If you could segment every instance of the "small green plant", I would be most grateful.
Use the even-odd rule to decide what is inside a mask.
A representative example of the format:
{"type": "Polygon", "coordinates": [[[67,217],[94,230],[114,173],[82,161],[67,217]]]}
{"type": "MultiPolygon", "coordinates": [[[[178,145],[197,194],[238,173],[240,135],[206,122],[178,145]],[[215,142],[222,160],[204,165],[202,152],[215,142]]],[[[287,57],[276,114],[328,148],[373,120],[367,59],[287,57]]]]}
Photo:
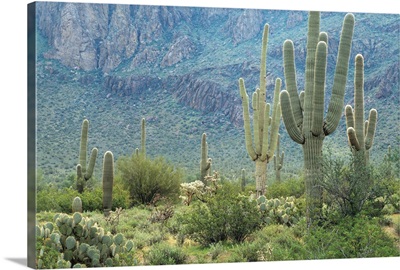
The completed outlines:
{"type": "Polygon", "coordinates": [[[183,251],[182,248],[178,247],[171,246],[165,243],[160,243],[153,246],[152,247],[149,252],[145,254],[145,259],[148,264],[153,265],[168,265],[183,264],[186,262],[187,256],[183,251]]]}
{"type": "Polygon", "coordinates": [[[121,214],[122,214],[123,210],[122,208],[116,208],[116,210],[114,211],[110,211],[108,216],[105,217],[105,219],[107,223],[107,225],[111,226],[111,232],[112,234],[116,234],[117,232],[117,227],[119,223],[121,214]]]}
{"type": "Polygon", "coordinates": [[[225,249],[221,242],[213,244],[210,245],[210,250],[209,254],[211,258],[212,261],[216,260],[220,254],[222,254],[225,250],[225,249]]]}

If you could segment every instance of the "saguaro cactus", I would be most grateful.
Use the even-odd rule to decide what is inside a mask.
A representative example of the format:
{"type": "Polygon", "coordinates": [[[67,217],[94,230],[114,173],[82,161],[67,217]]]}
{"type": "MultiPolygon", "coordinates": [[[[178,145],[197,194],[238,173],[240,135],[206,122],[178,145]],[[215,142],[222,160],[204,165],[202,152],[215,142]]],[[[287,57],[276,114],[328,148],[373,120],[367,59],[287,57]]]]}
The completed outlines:
{"type": "Polygon", "coordinates": [[[347,77],[350,53],[354,27],[354,18],[353,14],[347,14],[344,19],[340,40],[331,98],[325,120],[324,117],[324,100],[327,54],[328,35],[324,32],[320,32],[320,12],[309,12],[307,48],[304,92],[298,94],[297,89],[293,41],[285,40],[283,48],[285,81],[287,89],[281,92],[280,99],[284,124],[291,138],[296,142],[302,145],[304,160],[306,194],[307,218],[308,226],[312,223],[318,215],[321,205],[321,189],[317,183],[320,178],[321,170],[322,147],[324,138],[334,132],[338,125],[343,110],[345,86],[347,77]]]}
{"type": "Polygon", "coordinates": [[[141,123],[141,150],[140,150],[142,155],[145,157],[146,155],[146,145],[145,147],[146,141],[146,125],[145,118],[142,118],[141,123]]]}
{"type": "Polygon", "coordinates": [[[212,158],[208,158],[208,145],[206,141],[206,133],[204,133],[202,134],[201,145],[201,151],[200,170],[200,179],[206,186],[206,182],[205,177],[209,175],[210,175],[212,158]]]}
{"type": "Polygon", "coordinates": [[[146,132],[145,128],[146,128],[145,118],[142,118],[141,121],[141,149],[137,148],[135,150],[135,154],[137,157],[140,153],[144,158],[146,155],[146,146],[145,148],[146,140],[146,132]]]}
{"type": "Polygon", "coordinates": [[[112,152],[108,151],[107,151],[104,156],[103,161],[103,206],[104,216],[108,216],[112,208],[112,194],[113,190],[114,168],[114,160],[112,152]]]}
{"type": "Polygon", "coordinates": [[[246,149],[251,159],[255,161],[256,167],[255,177],[256,179],[256,193],[257,197],[264,194],[266,189],[266,183],[267,165],[273,156],[277,142],[281,111],[279,101],[279,94],[281,87],[281,80],[278,78],[275,83],[274,97],[272,109],[272,118],[270,115],[271,105],[266,102],[266,57],[268,37],[268,31],[269,27],[267,23],[263,30],[261,57],[260,72],[260,85],[253,94],[252,99],[253,117],[254,143],[252,139],[250,124],[249,101],[243,78],[239,79],[240,96],[242,100],[246,149]]]}
{"type": "Polygon", "coordinates": [[[348,140],[354,156],[356,157],[358,162],[361,162],[366,165],[369,159],[369,151],[372,146],[374,138],[377,120],[377,113],[376,109],[370,109],[368,120],[364,121],[364,57],[359,53],[355,58],[354,94],[354,109],[349,105],[345,106],[345,111],[347,130],[348,140]]]}
{"type": "Polygon", "coordinates": [[[281,180],[281,174],[280,174],[282,167],[283,169],[284,152],[282,151],[281,155],[280,152],[280,135],[278,135],[278,139],[276,153],[278,154],[274,155],[274,168],[276,177],[276,181],[280,182],[281,180]]]}
{"type": "Polygon", "coordinates": [[[76,167],[77,173],[77,189],[79,193],[82,193],[84,189],[86,181],[90,179],[92,176],[97,156],[98,152],[98,148],[93,148],[91,152],[90,159],[88,167],[87,166],[87,149],[88,135],[89,121],[86,119],[84,119],[82,125],[81,134],[80,147],[79,158],[79,162],[76,167]]]}
{"type": "Polygon", "coordinates": [[[241,191],[243,192],[245,190],[246,182],[246,173],[245,169],[242,169],[241,172],[241,191]]]}
{"type": "Polygon", "coordinates": [[[76,197],[73,199],[72,206],[72,213],[78,212],[82,213],[83,210],[82,205],[82,201],[80,197],[76,197]]]}

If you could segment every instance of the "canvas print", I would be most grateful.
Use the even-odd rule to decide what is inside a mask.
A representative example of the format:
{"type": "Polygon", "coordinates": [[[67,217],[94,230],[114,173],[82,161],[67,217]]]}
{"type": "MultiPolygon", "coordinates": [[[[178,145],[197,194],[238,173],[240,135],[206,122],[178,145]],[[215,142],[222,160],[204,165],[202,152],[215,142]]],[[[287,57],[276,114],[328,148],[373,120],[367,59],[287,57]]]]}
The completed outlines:
{"type": "Polygon", "coordinates": [[[39,269],[256,262],[331,259],[345,258],[400,257],[399,48],[400,18],[398,14],[385,14],[280,10],[51,2],[36,2],[28,5],[28,162],[29,168],[28,191],[28,265],[39,269]]]}

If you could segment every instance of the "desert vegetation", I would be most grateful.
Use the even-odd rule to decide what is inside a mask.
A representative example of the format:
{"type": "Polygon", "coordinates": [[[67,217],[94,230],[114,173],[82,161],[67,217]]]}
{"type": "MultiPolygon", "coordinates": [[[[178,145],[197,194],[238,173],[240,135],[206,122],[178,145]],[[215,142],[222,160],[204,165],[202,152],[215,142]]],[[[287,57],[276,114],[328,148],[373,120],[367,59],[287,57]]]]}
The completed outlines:
{"type": "MultiPolygon", "coordinates": [[[[235,176],[215,170],[214,164],[224,164],[211,154],[218,150],[212,141],[207,141],[207,132],[196,130],[197,152],[186,153],[185,158],[198,165],[196,170],[189,173],[163,156],[162,151],[155,157],[149,155],[147,150],[158,151],[154,147],[157,138],[150,138],[148,130],[152,123],[144,118],[133,128],[140,138],[140,149],[131,141],[126,141],[126,154],[114,157],[112,146],[102,153],[101,179],[94,174],[99,149],[94,147],[88,156],[89,119],[80,119],[75,126],[81,133],[77,170],[57,183],[44,184],[45,175],[38,174],[37,191],[36,239],[37,265],[38,269],[205,263],[348,258],[386,257],[400,256],[400,153],[398,147],[388,147],[385,155],[380,162],[374,162],[369,158],[377,128],[377,109],[370,109],[368,121],[364,120],[364,57],[359,53],[355,58],[354,100],[354,106],[343,106],[355,18],[352,13],[345,16],[338,46],[337,64],[326,115],[325,111],[326,73],[329,42],[327,33],[320,31],[320,12],[309,12],[304,87],[298,87],[293,42],[287,39],[283,44],[285,90],[281,89],[282,79],[276,78],[273,95],[266,94],[268,25],[264,29],[261,48],[260,81],[252,96],[251,107],[243,78],[239,79],[237,95],[241,97],[244,123],[242,146],[255,164],[255,169],[243,169],[240,164],[233,164],[241,173],[235,176]],[[280,174],[289,151],[279,140],[284,131],[302,148],[303,168],[291,176],[280,174]],[[347,150],[341,157],[337,157],[329,146],[324,147],[323,140],[337,129],[345,111],[346,122],[347,150]],[[274,159],[274,173],[267,174],[268,163],[274,159]],[[267,96],[273,98],[272,105],[265,100],[267,96]],[[284,128],[280,128],[282,116],[284,128]]],[[[182,140],[175,132],[175,140],[182,140]]],[[[91,129],[97,127],[90,122],[91,129]]]]}

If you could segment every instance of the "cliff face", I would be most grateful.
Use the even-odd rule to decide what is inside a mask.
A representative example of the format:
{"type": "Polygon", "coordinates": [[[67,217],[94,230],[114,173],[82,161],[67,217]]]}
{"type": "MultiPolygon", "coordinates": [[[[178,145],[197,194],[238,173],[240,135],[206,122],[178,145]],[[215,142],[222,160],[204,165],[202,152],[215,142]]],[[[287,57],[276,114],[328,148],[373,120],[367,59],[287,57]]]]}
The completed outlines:
{"type": "MultiPolygon", "coordinates": [[[[74,3],[39,2],[37,6],[38,29],[47,42],[48,50],[42,55],[46,59],[56,59],[64,66],[85,72],[95,72],[107,92],[111,94],[130,95],[145,93],[148,89],[167,90],[180,102],[196,110],[216,112],[221,112],[237,126],[242,124],[241,108],[237,83],[239,76],[244,78],[249,91],[253,91],[258,83],[258,79],[261,31],[267,21],[270,25],[270,41],[268,47],[268,88],[272,91],[275,77],[283,77],[282,60],[282,42],[288,38],[295,39],[296,59],[299,70],[298,78],[301,82],[305,56],[306,12],[283,11],[279,13],[272,11],[244,9],[194,8],[182,7],[117,5],[74,3]]],[[[398,83],[399,72],[398,63],[391,63],[384,67],[381,59],[387,57],[387,53],[393,51],[387,41],[379,36],[383,33],[398,33],[398,20],[391,18],[378,24],[371,24],[366,16],[356,27],[352,56],[362,51],[366,59],[366,67],[376,70],[374,78],[366,80],[366,90],[375,93],[375,98],[386,98],[395,94],[393,89],[398,83]],[[372,28],[374,34],[363,35],[372,28]]],[[[322,20],[325,24],[322,30],[329,32],[329,43],[328,68],[333,69],[343,15],[324,14],[322,20]]],[[[94,80],[82,80],[89,83],[94,80]]],[[[272,101],[269,95],[268,103],[272,101]]]]}

